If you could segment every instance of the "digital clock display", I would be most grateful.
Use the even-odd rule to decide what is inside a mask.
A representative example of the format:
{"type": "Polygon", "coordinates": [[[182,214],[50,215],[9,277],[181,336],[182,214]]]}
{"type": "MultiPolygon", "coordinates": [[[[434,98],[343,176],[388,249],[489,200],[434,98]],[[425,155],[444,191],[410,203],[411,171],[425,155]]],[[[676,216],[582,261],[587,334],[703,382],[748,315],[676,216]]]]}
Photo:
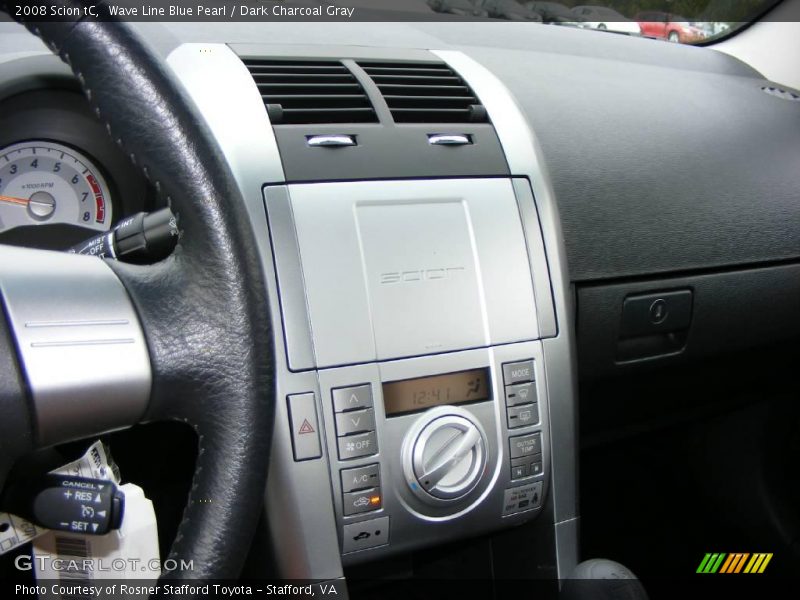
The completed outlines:
{"type": "Polygon", "coordinates": [[[383,383],[383,395],[386,415],[390,416],[424,410],[431,407],[442,405],[455,405],[489,400],[492,396],[488,369],[484,368],[455,373],[383,383]]]}

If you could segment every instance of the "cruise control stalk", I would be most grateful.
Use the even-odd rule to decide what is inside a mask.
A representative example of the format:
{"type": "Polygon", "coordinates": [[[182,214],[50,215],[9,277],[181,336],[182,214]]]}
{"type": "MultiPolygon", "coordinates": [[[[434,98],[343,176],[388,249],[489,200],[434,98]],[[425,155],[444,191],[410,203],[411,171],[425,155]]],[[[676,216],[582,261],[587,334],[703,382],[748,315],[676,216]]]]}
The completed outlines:
{"type": "Polygon", "coordinates": [[[70,253],[94,256],[138,264],[147,264],[156,262],[165,258],[170,254],[176,245],[179,233],[175,216],[168,207],[151,213],[142,212],[122,220],[115,228],[108,232],[101,234],[68,249],[70,253]]]}
{"type": "Polygon", "coordinates": [[[125,494],[111,481],[56,474],[48,474],[34,480],[13,484],[6,490],[0,503],[3,509],[26,519],[40,526],[54,530],[93,535],[101,535],[120,528],[124,514],[125,494]]]}

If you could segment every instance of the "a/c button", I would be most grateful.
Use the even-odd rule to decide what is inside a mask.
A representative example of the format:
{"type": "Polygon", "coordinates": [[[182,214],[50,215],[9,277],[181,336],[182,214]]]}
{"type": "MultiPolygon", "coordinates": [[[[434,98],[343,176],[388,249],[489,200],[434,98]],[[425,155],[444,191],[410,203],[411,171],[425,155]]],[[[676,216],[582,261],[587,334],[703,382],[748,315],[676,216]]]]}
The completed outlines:
{"type": "Polygon", "coordinates": [[[379,464],[372,464],[366,466],[342,470],[341,475],[342,491],[345,493],[361,489],[365,489],[380,486],[379,464]]]}

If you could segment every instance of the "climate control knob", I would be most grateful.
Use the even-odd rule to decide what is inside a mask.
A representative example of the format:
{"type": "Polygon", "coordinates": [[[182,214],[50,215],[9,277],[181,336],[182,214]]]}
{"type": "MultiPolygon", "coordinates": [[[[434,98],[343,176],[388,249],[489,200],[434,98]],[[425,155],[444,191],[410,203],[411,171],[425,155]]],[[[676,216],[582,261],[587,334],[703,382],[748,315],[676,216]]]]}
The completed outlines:
{"type": "Polygon", "coordinates": [[[406,480],[416,496],[430,504],[443,504],[457,501],[471,492],[478,484],[486,466],[486,439],[481,427],[466,410],[445,406],[427,411],[411,428],[406,437],[403,447],[403,463],[406,480]]]}

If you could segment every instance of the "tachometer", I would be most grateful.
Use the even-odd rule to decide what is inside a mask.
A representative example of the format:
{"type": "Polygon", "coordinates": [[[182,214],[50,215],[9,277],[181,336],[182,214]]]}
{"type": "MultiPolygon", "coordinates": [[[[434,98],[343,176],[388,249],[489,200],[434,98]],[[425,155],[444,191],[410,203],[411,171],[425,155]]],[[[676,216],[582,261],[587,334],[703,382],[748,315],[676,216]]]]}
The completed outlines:
{"type": "Polygon", "coordinates": [[[97,167],[85,156],[76,150],[53,142],[37,140],[19,143],[0,149],[0,232],[22,226],[64,223],[101,231],[109,229],[112,221],[112,208],[110,195],[105,180],[97,167]]]}

